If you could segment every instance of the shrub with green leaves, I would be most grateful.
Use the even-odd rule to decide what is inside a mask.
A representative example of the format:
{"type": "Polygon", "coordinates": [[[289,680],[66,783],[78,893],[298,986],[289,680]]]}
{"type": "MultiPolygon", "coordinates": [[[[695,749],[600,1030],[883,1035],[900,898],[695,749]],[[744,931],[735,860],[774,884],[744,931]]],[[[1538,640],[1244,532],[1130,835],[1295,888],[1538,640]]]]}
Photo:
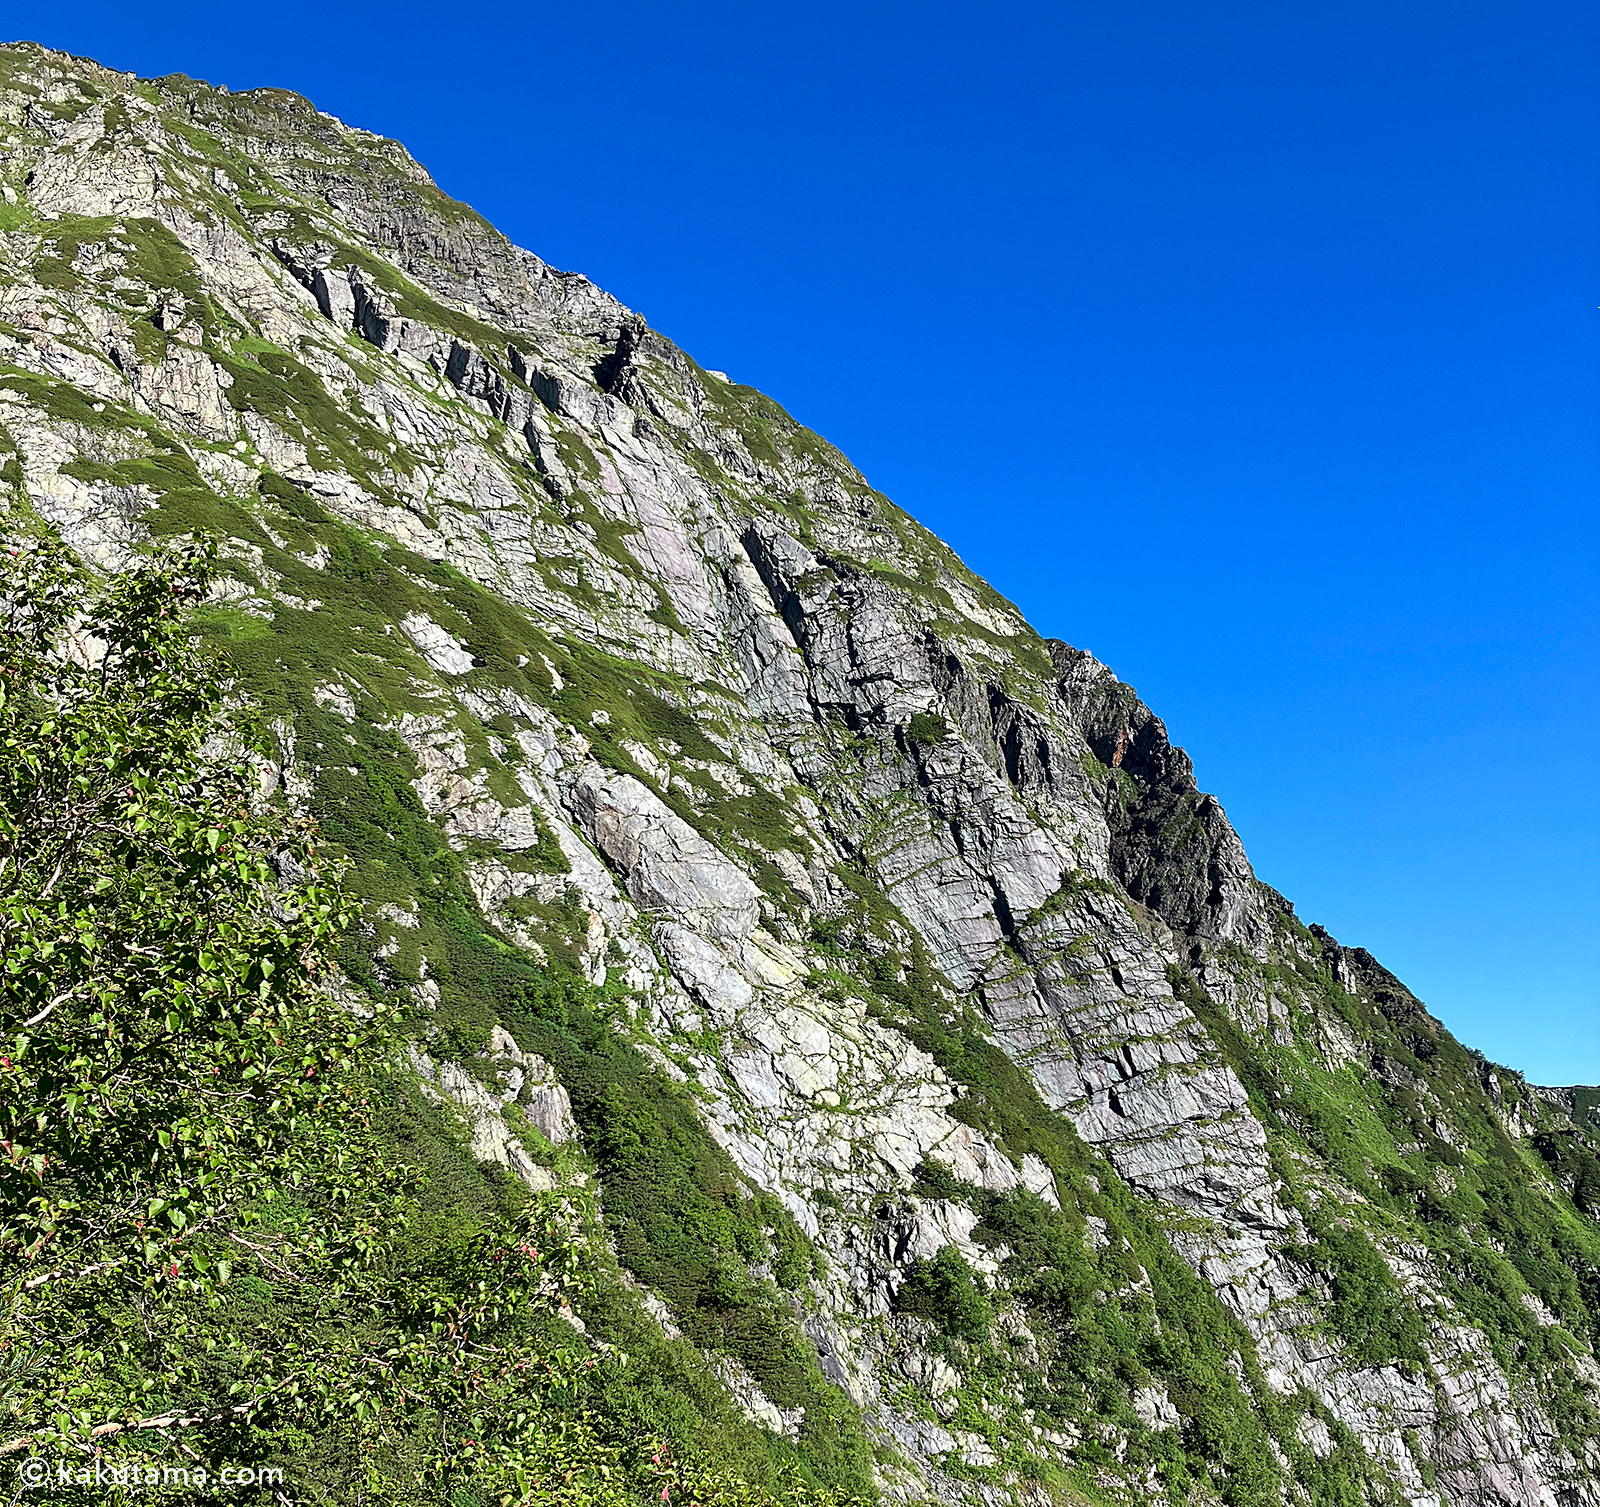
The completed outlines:
{"type": "Polygon", "coordinates": [[[34,539],[12,544],[0,623],[0,1030],[0,1251],[30,1273],[28,1291],[51,1289],[84,1271],[134,1265],[158,1278],[208,1276],[210,1235],[243,1208],[350,1156],[350,1095],[379,1028],[338,1008],[325,986],[328,947],[348,915],[336,878],[319,871],[313,831],[274,810],[258,810],[244,722],[225,712],[220,684],[185,643],[181,618],[209,581],[209,557],[196,553],[127,574],[97,596],[58,545],[34,539]]]}
{"type": "Polygon", "coordinates": [[[933,1258],[912,1261],[895,1301],[898,1311],[929,1320],[946,1336],[976,1344],[986,1339],[994,1314],[984,1283],[954,1245],[944,1245],[933,1258]]]}

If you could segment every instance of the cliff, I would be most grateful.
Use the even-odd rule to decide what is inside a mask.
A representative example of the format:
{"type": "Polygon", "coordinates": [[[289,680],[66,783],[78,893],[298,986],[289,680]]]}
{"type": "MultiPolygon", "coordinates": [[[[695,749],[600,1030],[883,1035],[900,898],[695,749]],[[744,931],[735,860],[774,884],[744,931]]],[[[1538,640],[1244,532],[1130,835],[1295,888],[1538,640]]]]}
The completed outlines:
{"type": "Polygon", "coordinates": [[[235,95],[179,76],[147,82],[23,43],[0,50],[0,486],[90,561],[111,569],[152,541],[204,531],[224,540],[228,576],[203,621],[273,730],[263,793],[316,816],[366,903],[344,959],[349,987],[409,1004],[416,1079],[455,1113],[460,1144],[534,1188],[593,1183],[623,1284],[659,1336],[682,1337],[729,1407],[832,1479],[900,1500],[1600,1504],[1598,1166],[1583,1096],[1543,1093],[1460,1045],[1376,959],[1340,945],[1255,878],[1239,838],[1151,710],[1091,654],[1037,636],[1020,614],[832,449],[759,393],[706,370],[585,278],[552,269],[441,192],[405,150],[273,89],[235,95]]]}

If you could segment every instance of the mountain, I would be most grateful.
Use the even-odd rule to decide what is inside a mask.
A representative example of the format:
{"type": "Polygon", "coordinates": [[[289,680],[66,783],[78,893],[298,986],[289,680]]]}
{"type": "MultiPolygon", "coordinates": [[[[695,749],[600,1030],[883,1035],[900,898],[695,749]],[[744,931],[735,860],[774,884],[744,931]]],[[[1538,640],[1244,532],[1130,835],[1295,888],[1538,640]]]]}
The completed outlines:
{"type": "Polygon", "coordinates": [[[415,1031],[407,1072],[442,1107],[469,1176],[598,1189],[610,1288],[576,1323],[641,1357],[640,1413],[693,1433],[715,1415],[842,1488],[901,1502],[1600,1503],[1600,1176],[1585,1090],[1542,1090],[1464,1047],[1368,952],[1342,946],[1255,877],[1238,837],[1156,715],[1091,654],[1048,639],[837,453],[761,394],[702,367],[584,277],[554,270],[442,193],[405,150],[273,89],[234,94],[179,75],[147,82],[26,43],[0,49],[0,480],[15,505],[107,570],[154,542],[199,532],[222,539],[226,577],[202,623],[271,729],[262,793],[316,817],[365,904],[342,960],[349,989],[405,1004],[415,1031]]]}

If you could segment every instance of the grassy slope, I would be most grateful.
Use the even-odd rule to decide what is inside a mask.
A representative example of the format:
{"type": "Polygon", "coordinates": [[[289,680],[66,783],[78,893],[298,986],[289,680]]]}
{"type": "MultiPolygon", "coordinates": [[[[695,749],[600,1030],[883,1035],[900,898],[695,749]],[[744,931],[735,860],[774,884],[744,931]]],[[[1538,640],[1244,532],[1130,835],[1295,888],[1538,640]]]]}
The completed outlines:
{"type": "MultiPolygon", "coordinates": [[[[411,682],[421,666],[394,625],[409,611],[426,611],[486,660],[482,673],[587,728],[596,709],[612,718],[595,739],[597,757],[628,769],[627,738],[714,758],[689,687],[554,634],[453,572],[337,522],[300,490],[268,475],[259,502],[245,508],[206,485],[183,443],[134,412],[95,408],[70,387],[13,369],[0,382],[58,420],[143,452],[117,460],[86,446],[71,474],[144,487],[161,499],[156,531],[210,530],[261,550],[261,587],[319,605],[278,611],[272,623],[219,608],[210,621],[249,694],[287,723],[318,772],[312,802],[371,902],[418,903],[420,926],[353,939],[346,964],[359,984],[385,990],[418,978],[423,956],[442,993],[433,1050],[470,1060],[496,1022],[552,1061],[571,1091],[620,1262],[670,1300],[688,1340],[663,1341],[619,1280],[608,1283],[590,1325],[640,1361],[608,1394],[616,1426],[697,1435],[759,1477],[793,1458],[818,1480],[861,1485],[871,1451],[853,1406],[825,1380],[785,1298],[819,1262],[792,1220],[741,1180],[705,1130],[690,1096],[663,1078],[631,1041],[627,1002],[592,990],[571,967],[578,916],[556,904],[528,913],[550,961],[536,965],[478,911],[457,855],[416,803],[408,754],[379,724],[431,707],[411,682]],[[739,1358],[779,1406],[806,1408],[807,1424],[793,1447],[743,1423],[694,1361],[691,1343],[739,1358]],[[334,678],[355,688],[360,716],[350,725],[317,705],[311,688],[334,678]],[[321,570],[298,558],[320,544],[330,556],[321,570]]],[[[1178,1497],[1200,1482],[1239,1502],[1273,1499],[1280,1487],[1273,1437],[1311,1500],[1343,1503],[1382,1490],[1347,1439],[1323,1462],[1299,1444],[1294,1419],[1316,1405],[1269,1394],[1222,1305],[1174,1254],[1159,1223],[1051,1111],[916,952],[903,956],[891,905],[860,875],[845,876],[860,906],[825,921],[814,940],[834,950],[841,988],[872,993],[880,1016],[927,1049],[966,1093],[961,1110],[1019,1155],[1034,1151],[1056,1172],[1061,1212],[1028,1197],[990,1198],[925,1167],[923,1191],[975,1203],[986,1235],[1008,1247],[1002,1277],[1034,1347],[1000,1323],[1009,1301],[948,1270],[913,1290],[963,1377],[957,1422],[987,1436],[1005,1462],[1070,1494],[1097,1494],[1111,1439],[1128,1439],[1118,1471],[1155,1470],[1178,1497]],[[1081,1432],[1077,1469],[1061,1474],[1029,1463],[1027,1407],[1037,1425],[1081,1432]],[[1130,1388],[1162,1382],[1185,1418],[1179,1430],[1152,1433],[1127,1406],[1130,1388]],[[1090,1218],[1110,1237],[1095,1249],[1090,1218]]],[[[1562,1362],[1565,1347],[1597,1340],[1599,1245],[1588,1213],[1600,1192],[1600,1165],[1585,1134],[1528,1099],[1539,1134],[1512,1141],[1493,1103],[1526,1091],[1470,1056],[1394,988],[1375,1004],[1340,991],[1301,937],[1285,934],[1280,968],[1233,959],[1300,1007],[1288,1042],[1251,1039],[1187,977],[1174,980],[1239,1070],[1311,1237],[1301,1259],[1327,1286],[1326,1322],[1364,1361],[1416,1365],[1421,1336],[1376,1248],[1420,1245],[1509,1371],[1536,1391],[1567,1438],[1592,1434],[1595,1414],[1562,1362]],[[1364,1063],[1329,1069],[1309,1025],[1318,1014],[1341,1020],[1367,1047],[1364,1063]],[[1522,1294],[1536,1295],[1558,1322],[1539,1323],[1522,1294]]],[[[183,292],[209,351],[233,377],[229,402],[266,416],[383,496],[385,475],[413,465],[294,356],[243,329],[211,301],[182,245],[154,221],[33,221],[11,206],[2,228],[42,234],[34,275],[49,288],[85,294],[75,263],[83,247],[117,246],[134,282],[183,292]]],[[[395,1143],[433,1170],[434,1216],[469,1220],[505,1192],[463,1153],[459,1130],[397,1083],[391,1095],[395,1143]]],[[[843,460],[760,395],[706,378],[711,403],[757,459],[806,457],[863,491],[843,460]]],[[[780,794],[766,793],[679,811],[724,844],[740,837],[770,894],[784,891],[761,850],[793,843],[780,794]]],[[[968,577],[887,503],[880,512],[901,564],[844,561],[957,616],[940,571],[968,577]]],[[[492,350],[497,333],[445,305],[363,248],[344,246],[408,313],[492,350]]],[[[185,126],[189,142],[271,205],[271,180],[214,135],[185,126]]],[[[1023,681],[1040,673],[1038,642],[963,624],[999,655],[1022,655],[1023,681]]],[[[466,728],[478,766],[506,782],[491,728],[466,728]]],[[[141,359],[160,360],[167,337],[136,318],[141,359]]],[[[804,499],[773,503],[805,533],[804,499]]],[[[559,856],[544,847],[527,861],[555,866],[559,856]]]]}

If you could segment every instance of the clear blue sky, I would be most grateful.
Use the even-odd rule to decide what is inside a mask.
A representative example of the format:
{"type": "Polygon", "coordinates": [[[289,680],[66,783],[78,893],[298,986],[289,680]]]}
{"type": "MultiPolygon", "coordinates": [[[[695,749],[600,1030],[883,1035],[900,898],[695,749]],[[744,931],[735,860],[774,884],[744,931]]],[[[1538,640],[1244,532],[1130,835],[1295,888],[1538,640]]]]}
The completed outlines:
{"type": "Polygon", "coordinates": [[[0,27],[125,69],[294,88],[346,121],[402,138],[442,184],[552,263],[587,272],[699,358],[767,391],[837,445],[1050,633],[1092,650],[1141,691],[1223,801],[1262,876],[1347,943],[1370,947],[1470,1044],[1544,1082],[1600,1081],[1600,790],[1596,623],[1600,288],[1600,9],[1589,3],[1240,3],[669,5],[265,5],[11,0],[0,27]]]}

